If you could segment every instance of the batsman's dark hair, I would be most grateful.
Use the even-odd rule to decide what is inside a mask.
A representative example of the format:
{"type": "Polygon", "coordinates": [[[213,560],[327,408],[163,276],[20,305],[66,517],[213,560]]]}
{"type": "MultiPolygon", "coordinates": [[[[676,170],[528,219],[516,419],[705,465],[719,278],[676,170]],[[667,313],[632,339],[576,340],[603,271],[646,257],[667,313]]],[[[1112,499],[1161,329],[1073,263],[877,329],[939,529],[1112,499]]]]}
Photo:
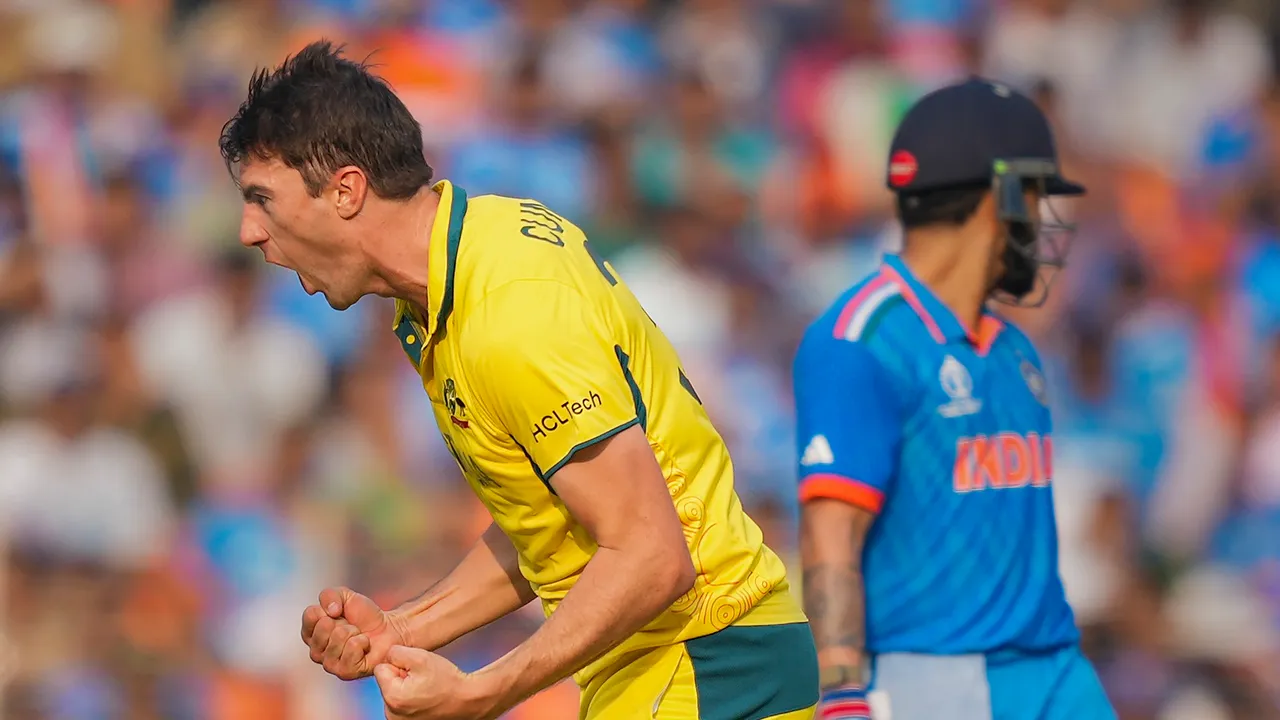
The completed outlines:
{"type": "Polygon", "coordinates": [[[301,173],[308,192],[317,197],[333,172],[346,165],[357,166],[366,173],[372,192],[385,199],[406,200],[432,181],[433,171],[424,156],[421,127],[404,104],[382,79],[370,72],[369,65],[346,59],[342,47],[324,39],[311,43],[273,70],[260,69],[250,78],[247,97],[222,131],[218,147],[234,179],[237,167],[247,159],[277,159],[301,173]]]}
{"type": "Polygon", "coordinates": [[[990,183],[981,182],[912,193],[901,193],[897,195],[897,210],[899,219],[904,229],[908,230],[922,227],[940,225],[958,226],[968,221],[976,212],[983,199],[990,190],[990,183]]]}

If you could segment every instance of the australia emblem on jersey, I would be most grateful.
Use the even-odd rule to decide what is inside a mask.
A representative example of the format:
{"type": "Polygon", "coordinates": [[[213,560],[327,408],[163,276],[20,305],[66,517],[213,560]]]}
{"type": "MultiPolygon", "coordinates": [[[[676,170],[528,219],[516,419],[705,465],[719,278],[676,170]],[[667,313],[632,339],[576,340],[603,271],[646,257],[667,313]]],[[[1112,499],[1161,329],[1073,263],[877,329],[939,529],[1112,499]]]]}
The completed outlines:
{"type": "Polygon", "coordinates": [[[951,400],[938,407],[938,412],[942,417],[953,418],[974,414],[980,410],[982,402],[972,397],[973,389],[972,378],[967,368],[953,356],[949,355],[944,359],[939,372],[939,380],[942,389],[951,400]]]}
{"type": "Polygon", "coordinates": [[[466,407],[464,402],[458,397],[455,383],[452,378],[445,379],[443,390],[443,399],[450,416],[451,422],[458,427],[464,429],[469,428],[469,422],[466,418],[466,407]]]}
{"type": "Polygon", "coordinates": [[[1043,405],[1047,404],[1046,383],[1043,375],[1035,365],[1024,358],[1020,364],[1020,370],[1029,390],[1036,400],[1043,405]]]}

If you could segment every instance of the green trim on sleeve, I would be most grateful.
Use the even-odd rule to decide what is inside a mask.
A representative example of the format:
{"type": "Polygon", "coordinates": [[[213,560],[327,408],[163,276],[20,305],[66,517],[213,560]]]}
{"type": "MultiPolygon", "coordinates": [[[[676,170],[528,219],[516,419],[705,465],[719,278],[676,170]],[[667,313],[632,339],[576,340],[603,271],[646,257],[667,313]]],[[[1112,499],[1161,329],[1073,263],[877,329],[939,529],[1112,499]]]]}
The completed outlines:
{"type": "Polygon", "coordinates": [[[623,350],[619,344],[614,347],[621,369],[630,389],[638,420],[642,428],[647,429],[647,411],[641,391],[630,369],[630,358],[623,350]]]}

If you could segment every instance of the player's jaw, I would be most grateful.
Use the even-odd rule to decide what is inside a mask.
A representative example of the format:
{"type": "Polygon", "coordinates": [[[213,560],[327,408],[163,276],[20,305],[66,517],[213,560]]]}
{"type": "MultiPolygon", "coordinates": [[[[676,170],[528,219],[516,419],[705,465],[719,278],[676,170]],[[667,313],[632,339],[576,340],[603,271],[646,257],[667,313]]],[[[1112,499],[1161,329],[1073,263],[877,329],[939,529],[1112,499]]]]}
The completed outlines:
{"type": "Polygon", "coordinates": [[[340,311],[345,310],[355,304],[361,296],[361,294],[339,293],[322,289],[318,291],[321,292],[332,309],[340,311]]]}
{"type": "Polygon", "coordinates": [[[285,260],[284,264],[298,274],[300,284],[309,295],[322,294],[333,309],[343,310],[354,304],[363,294],[364,260],[343,237],[319,227],[315,232],[282,232],[278,243],[285,260]]]}
{"type": "Polygon", "coordinates": [[[308,295],[313,296],[318,293],[324,296],[331,308],[341,311],[346,309],[352,305],[358,300],[362,293],[353,293],[346,291],[345,286],[351,286],[350,282],[337,281],[321,279],[320,274],[315,272],[306,272],[297,268],[292,268],[297,275],[301,286],[308,295]]]}
{"type": "Polygon", "coordinates": [[[992,283],[998,282],[1007,269],[1007,264],[1005,260],[1005,254],[1009,241],[1007,233],[1002,230],[999,235],[990,258],[990,278],[992,283]]]}
{"type": "Polygon", "coordinates": [[[308,295],[313,296],[316,294],[317,290],[314,286],[310,285],[305,277],[301,273],[297,273],[300,283],[304,290],[308,295]]]}
{"type": "Polygon", "coordinates": [[[302,287],[308,294],[313,296],[318,293],[324,296],[331,308],[341,311],[346,309],[353,305],[364,293],[351,290],[357,285],[351,277],[328,277],[322,278],[320,273],[314,272],[305,272],[295,269],[302,287]]]}
{"type": "Polygon", "coordinates": [[[1009,240],[1007,227],[998,218],[995,212],[994,205],[990,207],[983,207],[981,211],[985,216],[985,233],[991,238],[987,250],[987,274],[986,279],[987,291],[991,292],[995,290],[1007,269],[1005,255],[1009,240]]]}
{"type": "Polygon", "coordinates": [[[343,310],[354,304],[362,293],[353,293],[348,290],[356,284],[352,277],[338,277],[324,271],[324,267],[352,267],[355,263],[351,260],[334,260],[324,251],[326,247],[324,243],[304,239],[300,236],[285,232],[281,229],[256,245],[262,252],[266,262],[295,272],[302,288],[309,295],[322,294],[333,309],[343,310]]]}

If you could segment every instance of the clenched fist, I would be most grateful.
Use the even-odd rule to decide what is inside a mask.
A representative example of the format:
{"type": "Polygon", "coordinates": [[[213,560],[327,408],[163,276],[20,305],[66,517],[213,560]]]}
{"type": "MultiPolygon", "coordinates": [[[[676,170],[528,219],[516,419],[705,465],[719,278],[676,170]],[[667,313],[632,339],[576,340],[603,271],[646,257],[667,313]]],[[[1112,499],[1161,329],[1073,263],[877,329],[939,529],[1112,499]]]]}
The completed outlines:
{"type": "Polygon", "coordinates": [[[383,696],[387,720],[482,720],[499,716],[500,712],[495,698],[484,689],[474,675],[465,674],[444,657],[421,649],[395,646],[387,654],[386,663],[376,666],[375,677],[383,696]]]}
{"type": "Polygon", "coordinates": [[[367,597],[344,587],[326,589],[319,594],[319,604],[307,607],[302,616],[302,638],[309,648],[312,661],[322,665],[327,672],[343,680],[354,680],[372,675],[376,666],[384,662],[390,648],[395,645],[406,645],[408,641],[395,619],[367,597]]]}

